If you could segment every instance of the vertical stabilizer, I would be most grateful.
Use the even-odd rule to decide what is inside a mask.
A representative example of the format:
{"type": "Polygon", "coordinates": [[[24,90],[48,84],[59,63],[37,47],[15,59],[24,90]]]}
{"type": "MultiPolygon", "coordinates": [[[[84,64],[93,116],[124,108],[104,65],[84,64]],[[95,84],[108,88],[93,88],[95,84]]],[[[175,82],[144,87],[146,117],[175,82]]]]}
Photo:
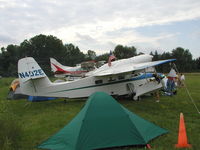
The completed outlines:
{"type": "Polygon", "coordinates": [[[18,75],[20,79],[22,82],[26,82],[27,80],[39,78],[46,77],[46,75],[37,63],[32,57],[25,57],[27,58],[20,59],[18,63],[18,75]]]}
{"type": "Polygon", "coordinates": [[[47,87],[51,83],[50,81],[44,72],[40,67],[36,61],[31,57],[25,57],[27,58],[23,58],[18,61],[18,74],[20,83],[20,87],[23,93],[25,94],[34,96],[41,89],[47,87]]]}
{"type": "MultiPolygon", "coordinates": [[[[63,72],[61,71],[65,71],[65,68],[69,66],[65,66],[64,66],[58,62],[58,61],[53,58],[50,58],[51,70],[51,71],[55,72],[59,71],[63,72]]],[[[69,68],[70,68],[71,67],[69,67],[69,68]]]]}
{"type": "Polygon", "coordinates": [[[58,69],[54,66],[57,65],[58,62],[53,58],[50,58],[51,71],[56,72],[57,70],[58,69]]]}

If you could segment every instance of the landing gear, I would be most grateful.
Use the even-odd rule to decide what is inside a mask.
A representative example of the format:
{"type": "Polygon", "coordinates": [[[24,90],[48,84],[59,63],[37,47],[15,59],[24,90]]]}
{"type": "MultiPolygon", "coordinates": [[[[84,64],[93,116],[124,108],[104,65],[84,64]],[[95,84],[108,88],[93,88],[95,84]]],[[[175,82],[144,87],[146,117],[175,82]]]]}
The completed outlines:
{"type": "Polygon", "coordinates": [[[138,96],[133,96],[133,98],[131,98],[135,101],[138,101],[142,99],[138,96]]]}
{"type": "Polygon", "coordinates": [[[67,103],[67,99],[65,97],[64,101],[65,105],[67,103]]]}

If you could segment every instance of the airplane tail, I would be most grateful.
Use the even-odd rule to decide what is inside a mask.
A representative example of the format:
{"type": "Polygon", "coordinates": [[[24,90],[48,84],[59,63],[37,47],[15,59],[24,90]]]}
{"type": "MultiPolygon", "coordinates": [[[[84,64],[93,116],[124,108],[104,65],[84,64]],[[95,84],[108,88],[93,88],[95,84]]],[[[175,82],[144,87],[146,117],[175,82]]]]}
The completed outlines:
{"type": "Polygon", "coordinates": [[[39,94],[40,89],[44,89],[46,87],[50,87],[48,86],[52,83],[51,82],[35,60],[31,57],[25,57],[27,58],[23,58],[18,61],[18,75],[20,83],[20,87],[22,91],[24,94],[33,96],[37,95],[38,92],[39,94]]]}
{"type": "Polygon", "coordinates": [[[50,58],[51,69],[54,73],[57,72],[61,72],[64,70],[61,68],[65,68],[65,66],[64,66],[58,62],[58,61],[53,58],[50,58]]]}

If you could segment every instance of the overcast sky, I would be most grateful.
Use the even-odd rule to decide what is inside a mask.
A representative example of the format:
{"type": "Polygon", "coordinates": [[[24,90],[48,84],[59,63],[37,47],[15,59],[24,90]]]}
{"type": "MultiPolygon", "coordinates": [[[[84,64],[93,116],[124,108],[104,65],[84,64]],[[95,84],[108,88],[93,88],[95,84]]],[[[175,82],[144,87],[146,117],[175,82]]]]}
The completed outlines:
{"type": "Polygon", "coordinates": [[[65,43],[72,43],[80,48],[81,51],[94,50],[98,55],[113,50],[116,45],[119,44],[130,46],[135,46],[139,52],[149,53],[153,50],[158,50],[159,54],[165,51],[170,51],[178,47],[188,48],[195,58],[200,57],[200,0],[0,0],[0,47],[10,44],[20,44],[23,40],[28,39],[38,34],[53,35],[60,39],[65,43]]]}

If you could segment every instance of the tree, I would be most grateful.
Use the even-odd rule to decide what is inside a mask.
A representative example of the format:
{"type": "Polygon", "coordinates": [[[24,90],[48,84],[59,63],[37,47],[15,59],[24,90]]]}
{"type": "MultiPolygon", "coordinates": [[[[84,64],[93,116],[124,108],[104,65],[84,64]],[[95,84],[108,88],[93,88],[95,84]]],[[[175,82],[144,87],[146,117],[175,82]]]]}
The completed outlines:
{"type": "Polygon", "coordinates": [[[96,57],[96,53],[94,51],[90,50],[88,50],[86,56],[86,60],[94,60],[96,57]]]}
{"type": "Polygon", "coordinates": [[[52,57],[56,58],[61,57],[64,51],[64,47],[62,41],[51,35],[48,36],[40,34],[32,38],[28,41],[29,40],[23,40],[25,41],[20,44],[20,49],[21,55],[22,57],[29,56],[34,57],[36,59],[43,58],[43,59],[47,58],[52,57]]]}
{"type": "Polygon", "coordinates": [[[106,61],[107,62],[109,57],[109,53],[104,53],[106,54],[102,54],[98,56],[97,56],[95,60],[98,61],[106,61]]]}
{"type": "MultiPolygon", "coordinates": [[[[152,61],[156,61],[160,59],[161,58],[161,54],[158,54],[157,50],[156,49],[153,53],[151,50],[150,55],[152,55],[153,56],[152,61]]],[[[164,71],[165,73],[165,69],[163,69],[163,66],[156,66],[156,70],[159,72],[163,72],[164,71]]]]}
{"type": "Polygon", "coordinates": [[[18,61],[19,57],[18,50],[19,47],[16,45],[8,45],[7,48],[1,48],[1,52],[2,51],[0,59],[1,65],[0,69],[1,75],[6,76],[17,76],[17,65],[16,65],[18,61]]]}
{"type": "Polygon", "coordinates": [[[197,71],[200,71],[200,57],[198,57],[195,61],[197,71]]]}
{"type": "Polygon", "coordinates": [[[129,58],[137,55],[136,51],[137,51],[135,47],[134,46],[130,47],[119,45],[117,45],[114,50],[114,55],[118,58],[116,59],[120,59],[129,58]]]}
{"type": "Polygon", "coordinates": [[[40,35],[35,36],[29,40],[24,40],[20,45],[19,49],[20,57],[22,58],[27,56],[35,58],[35,59],[39,64],[44,71],[49,75],[51,73],[50,71],[49,58],[52,57],[56,59],[59,59],[63,57],[64,51],[65,49],[63,44],[62,41],[55,37],[51,35],[48,36],[40,34],[40,35]]]}
{"type": "Polygon", "coordinates": [[[65,60],[65,64],[71,66],[75,66],[76,64],[80,63],[85,60],[85,55],[80,51],[78,47],[73,45],[74,44],[65,44],[65,55],[64,55],[66,59],[65,60]]]}
{"type": "MultiPolygon", "coordinates": [[[[34,57],[39,64],[47,75],[51,75],[49,58],[52,57],[56,59],[64,65],[73,66],[86,60],[94,59],[98,61],[105,60],[103,61],[108,61],[109,54],[107,53],[97,56],[95,52],[91,50],[88,50],[86,55],[83,54],[78,47],[71,44],[67,44],[63,45],[62,41],[55,36],[49,35],[48,36],[40,34],[35,36],[28,40],[24,40],[19,46],[11,44],[6,47],[2,47],[0,53],[0,76],[17,76],[17,63],[20,58],[26,57],[34,57]]],[[[171,51],[173,52],[165,52],[159,55],[157,51],[149,53],[154,56],[153,60],[176,58],[177,60],[175,62],[180,72],[200,71],[200,57],[195,60],[192,59],[192,55],[189,50],[179,47],[171,51]]],[[[117,45],[114,50],[114,55],[119,59],[128,58],[137,55],[135,46],[129,47],[121,45],[117,45]]],[[[168,64],[158,67],[158,71],[164,72],[168,72],[169,68],[168,64]]]]}
{"type": "MultiPolygon", "coordinates": [[[[0,62],[2,63],[4,60],[3,55],[2,57],[3,50],[1,50],[5,48],[3,46],[1,49],[0,58],[0,62]]],[[[0,67],[0,76],[2,76],[4,71],[3,65],[1,64],[0,67]]]]}
{"type": "MultiPolygon", "coordinates": [[[[31,38],[30,40],[25,40],[19,45],[21,46],[12,45],[8,45],[7,48],[1,48],[0,58],[1,62],[0,71],[1,75],[6,76],[10,76],[17,75],[17,61],[21,58],[28,57],[32,57],[36,60],[47,75],[51,75],[49,58],[52,57],[60,61],[61,63],[73,66],[78,63],[79,63],[85,60],[85,55],[80,51],[78,47],[73,45],[74,44],[69,44],[63,45],[62,41],[55,37],[51,35],[48,35],[48,36],[40,34],[31,38]]],[[[92,50],[88,53],[92,56],[92,50]]]]}
{"type": "Polygon", "coordinates": [[[155,50],[154,57],[153,56],[153,61],[155,61],[159,60],[159,56],[160,57],[157,51],[158,50],[155,50]]]}
{"type": "Polygon", "coordinates": [[[177,49],[172,50],[172,57],[176,58],[176,62],[177,68],[178,68],[180,72],[188,72],[192,71],[192,65],[193,63],[192,58],[192,54],[188,51],[190,50],[182,48],[180,47],[175,48],[177,49]]]}

